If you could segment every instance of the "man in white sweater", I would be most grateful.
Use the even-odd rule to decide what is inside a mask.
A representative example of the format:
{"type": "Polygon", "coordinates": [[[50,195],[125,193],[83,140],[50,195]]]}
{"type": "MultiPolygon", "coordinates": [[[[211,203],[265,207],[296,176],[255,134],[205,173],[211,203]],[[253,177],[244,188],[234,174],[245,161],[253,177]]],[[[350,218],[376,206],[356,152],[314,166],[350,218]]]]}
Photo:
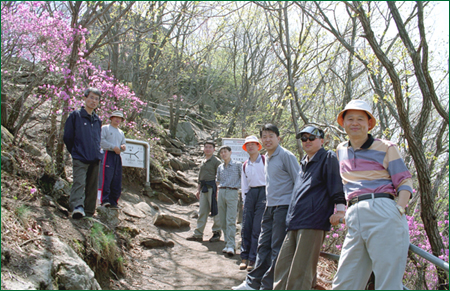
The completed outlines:
{"type": "Polygon", "coordinates": [[[102,170],[102,183],[100,191],[101,191],[101,206],[114,208],[118,208],[117,204],[121,194],[122,176],[122,162],[120,153],[126,149],[126,140],[123,131],[118,128],[120,123],[124,121],[123,113],[119,111],[114,111],[110,117],[111,123],[102,127],[101,132],[101,147],[104,151],[102,170]]]}

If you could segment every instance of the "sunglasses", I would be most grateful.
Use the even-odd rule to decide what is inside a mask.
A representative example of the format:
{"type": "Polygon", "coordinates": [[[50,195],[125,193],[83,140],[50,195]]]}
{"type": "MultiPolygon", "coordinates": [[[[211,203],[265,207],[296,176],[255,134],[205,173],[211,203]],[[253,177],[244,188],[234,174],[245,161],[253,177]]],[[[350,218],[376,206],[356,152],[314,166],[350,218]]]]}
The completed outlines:
{"type": "Polygon", "coordinates": [[[318,138],[318,137],[314,135],[310,135],[309,137],[303,136],[301,137],[301,141],[304,142],[305,142],[309,139],[311,141],[313,141],[318,138]]]}

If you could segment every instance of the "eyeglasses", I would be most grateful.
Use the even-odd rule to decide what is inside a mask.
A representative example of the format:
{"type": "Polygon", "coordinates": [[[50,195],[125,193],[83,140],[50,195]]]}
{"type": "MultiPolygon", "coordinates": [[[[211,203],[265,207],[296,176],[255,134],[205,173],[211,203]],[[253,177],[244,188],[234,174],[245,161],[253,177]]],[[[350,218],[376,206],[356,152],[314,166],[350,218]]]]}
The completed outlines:
{"type": "Polygon", "coordinates": [[[305,142],[309,139],[311,141],[313,141],[318,138],[318,137],[314,135],[310,135],[309,137],[303,136],[301,137],[301,141],[304,142],[305,142]]]}

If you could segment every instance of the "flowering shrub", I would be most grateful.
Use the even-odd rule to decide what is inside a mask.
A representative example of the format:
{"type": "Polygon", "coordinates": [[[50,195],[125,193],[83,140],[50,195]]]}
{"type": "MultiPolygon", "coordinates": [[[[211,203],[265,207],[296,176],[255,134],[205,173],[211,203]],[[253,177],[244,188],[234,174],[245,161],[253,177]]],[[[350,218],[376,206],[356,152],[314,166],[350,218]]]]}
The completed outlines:
{"type": "Polygon", "coordinates": [[[147,105],[139,98],[125,85],[120,83],[107,71],[95,66],[89,60],[82,58],[87,51],[85,38],[90,32],[84,27],[70,27],[70,19],[65,18],[63,13],[56,11],[51,15],[44,10],[45,2],[24,2],[2,7],[1,14],[2,32],[2,76],[8,77],[14,84],[15,78],[23,75],[21,62],[26,61],[29,72],[38,76],[38,83],[32,95],[38,102],[26,109],[34,110],[46,101],[52,102],[52,114],[62,114],[68,111],[78,108],[82,105],[82,98],[87,87],[96,87],[102,92],[102,98],[96,111],[103,120],[109,120],[109,114],[116,110],[122,110],[126,119],[138,113],[147,105]],[[80,39],[77,54],[78,58],[74,67],[69,68],[69,60],[72,53],[73,41],[80,39]]]}

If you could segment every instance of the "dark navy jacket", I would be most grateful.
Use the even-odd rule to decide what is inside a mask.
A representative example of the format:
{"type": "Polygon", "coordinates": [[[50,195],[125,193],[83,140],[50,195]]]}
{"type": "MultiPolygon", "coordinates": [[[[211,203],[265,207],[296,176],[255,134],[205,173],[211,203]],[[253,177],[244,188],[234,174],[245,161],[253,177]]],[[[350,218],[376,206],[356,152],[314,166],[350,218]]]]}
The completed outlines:
{"type": "Polygon", "coordinates": [[[330,231],[330,226],[329,217],[334,213],[334,204],[346,204],[343,190],[343,186],[339,171],[339,164],[336,155],[333,151],[327,151],[322,147],[308,164],[306,161],[306,155],[301,162],[301,169],[296,181],[286,219],[287,230],[310,229],[316,229],[330,231]]]}
{"type": "Polygon", "coordinates": [[[90,116],[83,106],[81,109],[73,111],[69,116],[65,124],[63,140],[68,150],[71,154],[73,159],[79,160],[84,163],[93,163],[98,162],[101,158],[100,146],[102,122],[94,112],[90,116]]]}

